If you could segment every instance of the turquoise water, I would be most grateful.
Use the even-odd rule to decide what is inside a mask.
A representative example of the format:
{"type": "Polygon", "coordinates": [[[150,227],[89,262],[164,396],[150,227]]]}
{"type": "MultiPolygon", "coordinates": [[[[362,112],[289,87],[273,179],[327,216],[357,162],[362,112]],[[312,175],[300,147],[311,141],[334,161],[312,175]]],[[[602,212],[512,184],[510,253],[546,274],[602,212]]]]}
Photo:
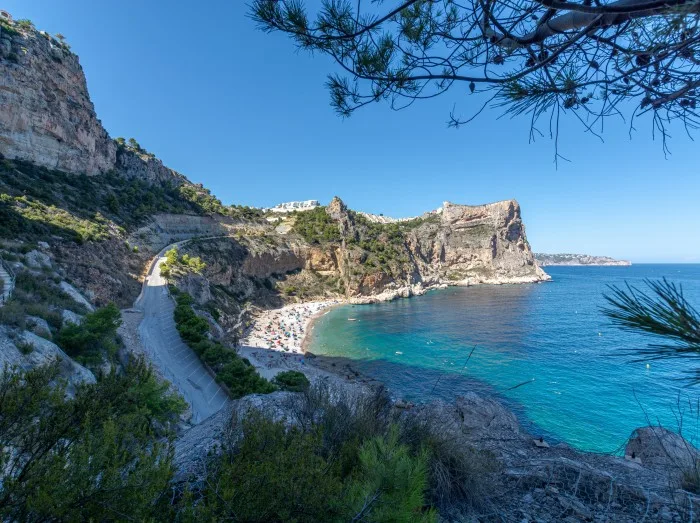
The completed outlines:
{"type": "Polygon", "coordinates": [[[583,450],[618,453],[634,428],[651,421],[677,430],[680,411],[683,415],[683,430],[685,436],[697,442],[700,430],[697,414],[700,389],[678,380],[685,368],[700,365],[700,357],[664,362],[632,363],[618,351],[648,344],[652,338],[619,330],[599,310],[605,303],[602,295],[608,284],[642,284],[642,279],[666,277],[682,284],[686,297],[700,308],[700,265],[636,265],[629,267],[547,267],[553,282],[527,285],[481,286],[435,291],[420,297],[373,305],[354,306],[346,305],[333,309],[317,321],[311,335],[310,352],[351,359],[358,370],[385,383],[394,394],[417,402],[438,398],[449,400],[466,391],[496,393],[511,406],[530,429],[557,441],[564,441],[583,450]]]}

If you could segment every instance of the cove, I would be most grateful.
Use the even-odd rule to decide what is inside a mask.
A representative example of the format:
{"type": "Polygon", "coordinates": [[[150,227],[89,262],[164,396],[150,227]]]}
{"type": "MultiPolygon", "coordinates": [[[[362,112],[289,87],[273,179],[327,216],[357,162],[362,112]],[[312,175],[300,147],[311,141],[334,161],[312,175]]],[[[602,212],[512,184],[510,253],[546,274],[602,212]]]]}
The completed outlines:
{"type": "Polygon", "coordinates": [[[697,308],[700,304],[700,265],[648,265],[625,267],[546,267],[554,281],[542,284],[458,287],[435,291],[420,297],[370,305],[344,305],[333,309],[316,321],[309,339],[309,351],[315,354],[350,359],[359,371],[386,384],[394,395],[419,402],[441,399],[449,401],[461,393],[472,391],[496,395],[515,411],[529,430],[586,451],[619,453],[634,428],[652,423],[676,430],[683,418],[683,436],[697,443],[700,433],[697,408],[700,397],[699,387],[686,386],[685,371],[700,365],[700,358],[694,355],[678,360],[633,363],[619,351],[647,345],[654,339],[617,328],[601,312],[607,286],[627,283],[641,287],[645,278],[657,279],[663,277],[682,284],[685,295],[697,308]]]}

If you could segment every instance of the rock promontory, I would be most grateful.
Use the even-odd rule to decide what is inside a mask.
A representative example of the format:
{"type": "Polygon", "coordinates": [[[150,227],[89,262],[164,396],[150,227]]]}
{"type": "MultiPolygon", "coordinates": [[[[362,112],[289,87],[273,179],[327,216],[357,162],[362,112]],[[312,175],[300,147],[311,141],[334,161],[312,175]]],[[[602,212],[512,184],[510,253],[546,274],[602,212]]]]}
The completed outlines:
{"type": "Polygon", "coordinates": [[[535,258],[537,263],[540,267],[557,265],[576,266],[629,266],[633,264],[630,261],[624,260],[619,260],[606,256],[595,256],[583,254],[555,254],[535,253],[535,258]]]}

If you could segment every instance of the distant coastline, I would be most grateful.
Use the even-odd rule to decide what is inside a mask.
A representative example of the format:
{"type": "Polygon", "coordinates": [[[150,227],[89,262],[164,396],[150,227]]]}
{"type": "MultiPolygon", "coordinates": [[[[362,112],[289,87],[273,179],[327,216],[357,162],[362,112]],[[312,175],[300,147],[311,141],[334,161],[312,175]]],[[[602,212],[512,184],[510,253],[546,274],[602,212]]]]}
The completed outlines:
{"type": "Polygon", "coordinates": [[[606,256],[596,256],[584,254],[556,254],[534,253],[535,260],[540,267],[553,266],[632,266],[631,262],[627,260],[619,260],[606,256]]]}

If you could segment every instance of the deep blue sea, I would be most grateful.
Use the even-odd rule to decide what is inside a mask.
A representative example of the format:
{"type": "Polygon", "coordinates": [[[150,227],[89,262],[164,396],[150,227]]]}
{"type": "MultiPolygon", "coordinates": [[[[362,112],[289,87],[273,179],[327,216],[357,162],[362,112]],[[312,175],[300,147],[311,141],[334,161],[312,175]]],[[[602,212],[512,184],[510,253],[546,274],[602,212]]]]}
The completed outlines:
{"type": "Polygon", "coordinates": [[[438,398],[449,400],[468,390],[496,394],[512,407],[530,430],[556,441],[563,441],[581,449],[603,452],[619,452],[634,428],[650,422],[677,429],[682,418],[684,435],[698,443],[700,432],[697,410],[700,386],[690,387],[682,379],[684,370],[700,365],[700,357],[693,355],[681,360],[633,363],[619,351],[646,345],[654,339],[617,328],[601,313],[606,285],[643,285],[643,279],[665,277],[682,285],[686,297],[700,310],[700,265],[637,265],[626,267],[546,267],[553,281],[539,284],[492,286],[486,285],[433,291],[423,296],[374,305],[345,305],[331,310],[316,322],[310,338],[310,352],[351,359],[358,370],[385,383],[394,395],[420,402],[438,398]]]}

